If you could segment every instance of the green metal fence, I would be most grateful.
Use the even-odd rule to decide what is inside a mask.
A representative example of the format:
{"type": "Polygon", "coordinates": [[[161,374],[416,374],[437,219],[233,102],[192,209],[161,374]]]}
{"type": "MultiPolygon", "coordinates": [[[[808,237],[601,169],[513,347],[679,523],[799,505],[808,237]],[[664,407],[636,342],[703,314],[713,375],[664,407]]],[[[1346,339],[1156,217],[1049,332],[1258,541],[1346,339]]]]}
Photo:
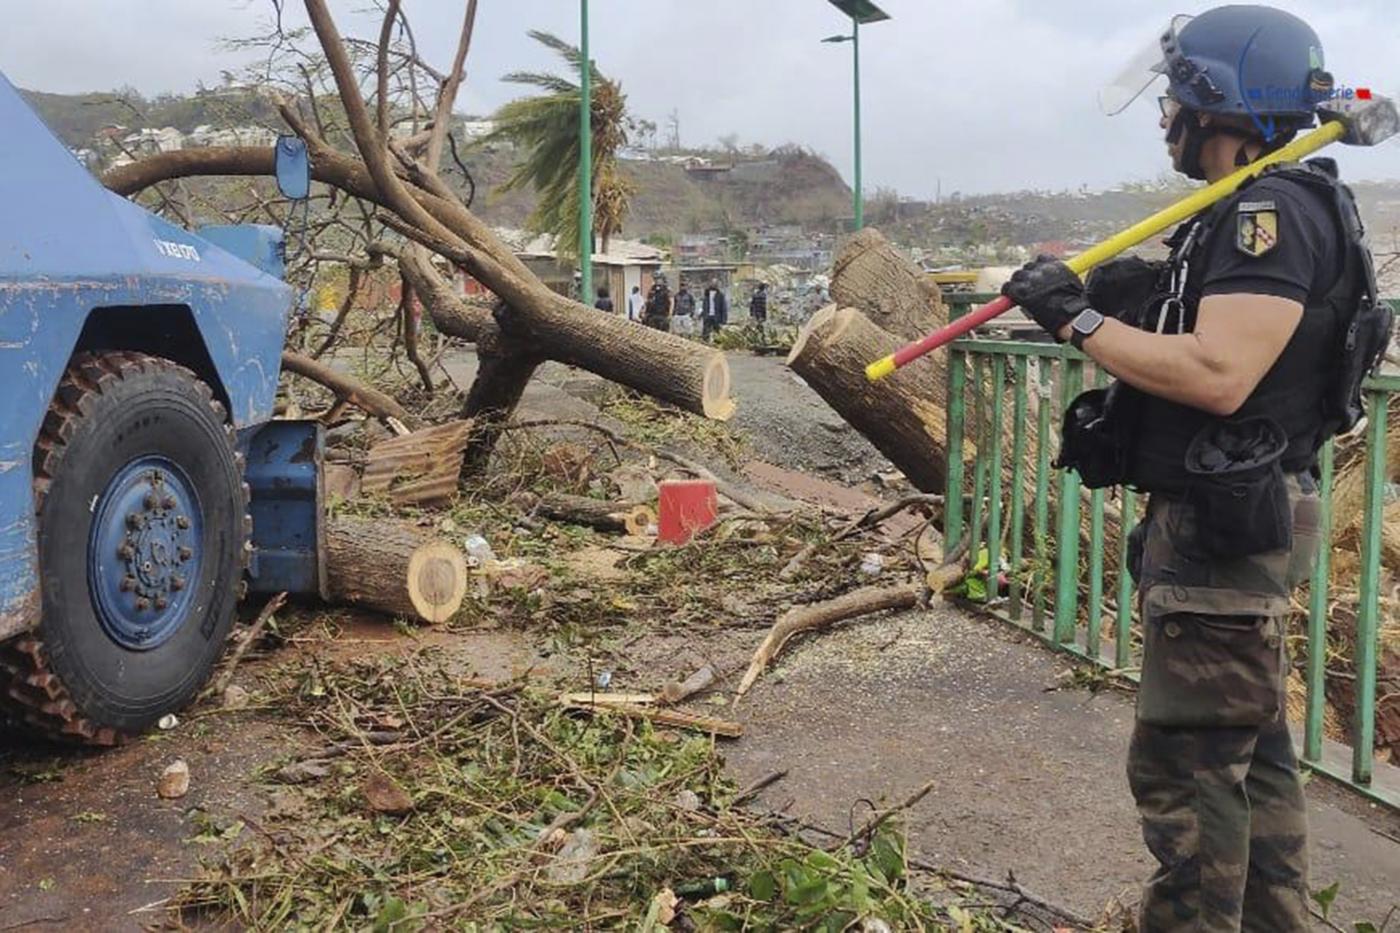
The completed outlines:
{"type": "MultiPolygon", "coordinates": [[[[947,485],[945,504],[945,560],[965,546],[974,566],[985,553],[987,599],[978,608],[1078,658],[1133,678],[1140,658],[1135,586],[1126,570],[1126,540],[1144,505],[1130,489],[1082,491],[1077,474],[1050,468],[1052,446],[1057,446],[1061,413],[1086,384],[1104,385],[1107,375],[1069,345],[978,338],[955,341],[948,354],[947,485]],[[1113,540],[1106,540],[1106,513],[1117,519],[1113,540]],[[967,442],[976,446],[969,466],[959,454],[967,442]],[[1031,392],[1039,400],[1032,413],[1031,392]]],[[[1356,703],[1346,744],[1324,737],[1325,686],[1330,602],[1339,582],[1331,579],[1331,546],[1321,548],[1310,586],[1305,646],[1294,653],[1305,657],[1306,700],[1301,755],[1306,766],[1389,806],[1400,808],[1400,783],[1387,765],[1378,776],[1373,753],[1376,726],[1383,510],[1386,490],[1386,418],[1381,414],[1364,427],[1365,493],[1357,598],[1331,623],[1334,636],[1346,625],[1354,645],[1350,686],[1356,703]]],[[[1331,541],[1334,450],[1330,442],[1320,454],[1323,539],[1331,541]]],[[[1390,394],[1400,391],[1400,376],[1380,375],[1366,382],[1368,412],[1385,414],[1390,394]]],[[[949,295],[954,318],[994,295],[949,295]]]]}

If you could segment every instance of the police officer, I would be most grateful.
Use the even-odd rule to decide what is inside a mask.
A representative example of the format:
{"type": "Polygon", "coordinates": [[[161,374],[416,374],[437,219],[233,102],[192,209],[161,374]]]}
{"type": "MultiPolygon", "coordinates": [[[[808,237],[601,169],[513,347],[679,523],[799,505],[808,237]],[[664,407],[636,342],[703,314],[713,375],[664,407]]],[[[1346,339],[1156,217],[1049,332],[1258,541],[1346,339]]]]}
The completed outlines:
{"type": "Polygon", "coordinates": [[[659,330],[668,331],[672,312],[672,297],[664,273],[657,272],[645,302],[643,322],[646,326],[659,330]]]}
{"type": "MultiPolygon", "coordinates": [[[[1309,930],[1305,801],[1286,720],[1284,626],[1291,590],[1310,573],[1318,542],[1316,452],[1349,419],[1335,402],[1346,329],[1375,296],[1374,281],[1351,194],[1335,180],[1335,164],[1320,159],[1267,172],[1175,231],[1167,263],[1121,260],[1095,271],[1086,288],[1066,265],[1043,255],[1020,269],[1002,289],[1058,341],[1070,341],[1119,379],[1110,390],[1081,396],[1067,417],[1061,457],[1095,485],[1123,483],[1151,492],[1145,521],[1135,529],[1128,558],[1141,589],[1144,652],[1128,772],[1146,843],[1159,866],[1144,888],[1139,923],[1142,930],[1309,930]]],[[[1264,6],[1227,6],[1175,20],[1157,39],[1159,54],[1149,76],[1167,75],[1160,122],[1175,170],[1212,183],[1282,145],[1313,121],[1317,103],[1332,90],[1319,39],[1305,21],[1264,6]]]]}

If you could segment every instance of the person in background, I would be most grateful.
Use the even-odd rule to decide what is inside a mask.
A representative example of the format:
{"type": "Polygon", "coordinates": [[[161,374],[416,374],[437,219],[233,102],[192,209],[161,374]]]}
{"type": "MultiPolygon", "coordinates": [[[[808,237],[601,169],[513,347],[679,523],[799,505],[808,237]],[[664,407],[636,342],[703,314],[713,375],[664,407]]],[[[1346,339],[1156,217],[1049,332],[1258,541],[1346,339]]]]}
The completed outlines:
{"type": "Polygon", "coordinates": [[[615,308],[607,286],[599,286],[596,291],[597,296],[594,305],[596,309],[607,312],[614,312],[615,308]]]}
{"type": "Polygon", "coordinates": [[[659,272],[654,276],[652,285],[647,295],[643,323],[647,326],[658,330],[669,331],[672,311],[672,298],[665,275],[659,272]]]}
{"type": "Polygon", "coordinates": [[[635,322],[640,320],[642,314],[643,302],[643,298],[641,294],[639,285],[634,285],[630,293],[627,298],[627,317],[629,321],[635,322]]]}
{"type": "Polygon", "coordinates": [[[695,298],[683,282],[675,295],[673,316],[671,323],[672,333],[682,336],[689,337],[694,335],[695,298]]]}
{"type": "Polygon", "coordinates": [[[701,306],[702,328],[702,339],[708,341],[712,335],[718,332],[727,321],[728,310],[727,299],[724,293],[712,279],[708,283],[702,298],[701,306]]]}
{"type": "Polygon", "coordinates": [[[750,316],[753,322],[761,327],[766,323],[768,304],[767,283],[760,282],[755,288],[751,297],[749,309],[750,316]]]}

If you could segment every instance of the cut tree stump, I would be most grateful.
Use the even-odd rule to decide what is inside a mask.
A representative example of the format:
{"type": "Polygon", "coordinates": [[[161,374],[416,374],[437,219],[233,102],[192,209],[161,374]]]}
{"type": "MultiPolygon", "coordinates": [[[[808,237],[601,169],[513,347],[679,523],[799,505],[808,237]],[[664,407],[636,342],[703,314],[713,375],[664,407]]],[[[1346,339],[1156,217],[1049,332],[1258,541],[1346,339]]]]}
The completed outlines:
{"type": "Polygon", "coordinates": [[[851,237],[840,250],[834,262],[830,294],[837,306],[857,308],[877,326],[901,339],[900,344],[921,337],[948,322],[948,312],[937,284],[909,258],[893,246],[877,229],[867,227],[851,237]]]}
{"type": "Polygon", "coordinates": [[[436,623],[450,619],[460,607],[468,589],[468,569],[461,550],[427,530],[404,520],[339,516],[326,520],[326,564],[328,601],[436,623]]]}
{"type": "Polygon", "coordinates": [[[903,368],[883,380],[873,383],[864,376],[865,365],[894,351],[904,341],[874,324],[854,308],[838,308],[834,304],[817,312],[800,332],[786,364],[897,467],[915,487],[926,493],[941,492],[945,486],[946,383],[942,366],[916,365],[903,368]]]}
{"type": "Polygon", "coordinates": [[[361,493],[367,495],[386,495],[395,506],[416,505],[433,506],[446,504],[456,496],[463,455],[473,430],[472,420],[458,420],[427,428],[381,442],[370,449],[360,486],[361,493]]]}

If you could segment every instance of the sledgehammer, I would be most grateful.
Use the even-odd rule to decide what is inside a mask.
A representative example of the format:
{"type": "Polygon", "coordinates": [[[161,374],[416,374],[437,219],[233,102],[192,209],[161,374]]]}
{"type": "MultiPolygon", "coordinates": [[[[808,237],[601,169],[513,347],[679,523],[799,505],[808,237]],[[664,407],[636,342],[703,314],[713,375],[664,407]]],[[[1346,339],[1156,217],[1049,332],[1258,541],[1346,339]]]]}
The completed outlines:
{"type": "MultiPolygon", "coordinates": [[[[1336,141],[1358,146],[1374,146],[1400,132],[1400,113],[1391,99],[1375,95],[1368,99],[1353,99],[1320,105],[1318,110],[1322,126],[1201,189],[1066,261],[1068,267],[1081,276],[1097,265],[1190,217],[1233,193],[1249,178],[1270,164],[1298,160],[1336,141]]],[[[866,375],[871,382],[884,378],[897,369],[971,331],[1015,306],[1003,295],[932,333],[867,366],[866,375]]]]}

